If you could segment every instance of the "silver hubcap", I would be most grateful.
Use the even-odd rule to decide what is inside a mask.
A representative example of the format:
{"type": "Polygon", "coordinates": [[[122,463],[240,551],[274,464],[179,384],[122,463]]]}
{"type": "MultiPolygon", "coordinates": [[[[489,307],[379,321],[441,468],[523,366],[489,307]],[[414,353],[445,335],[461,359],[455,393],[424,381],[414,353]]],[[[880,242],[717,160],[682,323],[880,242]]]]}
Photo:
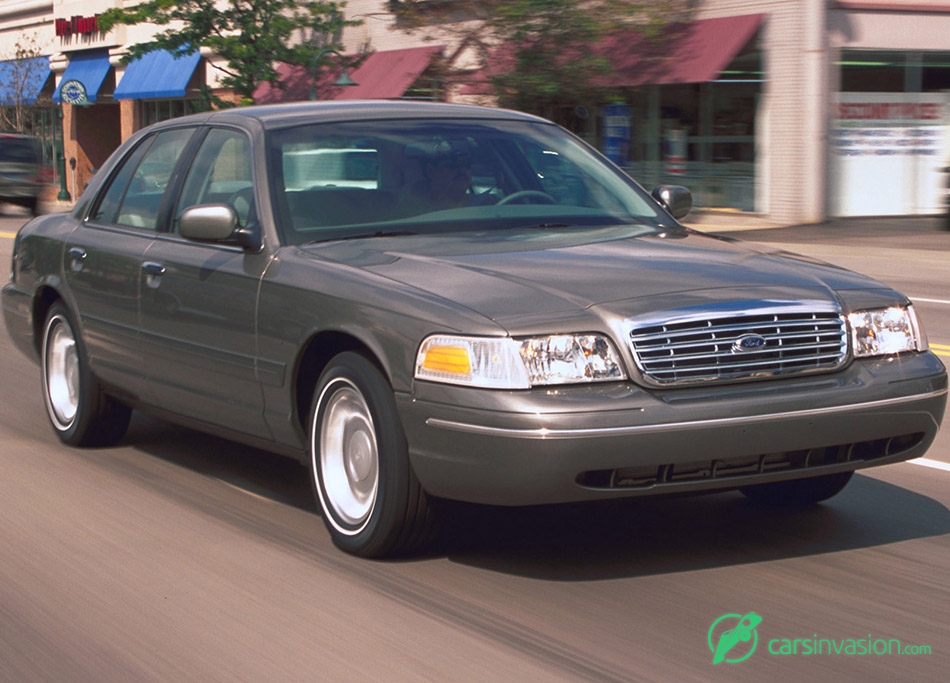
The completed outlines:
{"type": "Polygon", "coordinates": [[[78,409],[80,384],[79,377],[79,360],[75,339],[69,326],[63,319],[56,317],[49,325],[45,355],[45,377],[48,402],[52,417],[60,428],[66,429],[72,424],[78,409]]]}
{"type": "Polygon", "coordinates": [[[333,513],[331,521],[341,532],[351,534],[358,533],[372,514],[377,496],[379,474],[378,469],[378,449],[371,413],[362,393],[347,380],[337,380],[326,387],[318,405],[325,405],[319,431],[319,470],[321,497],[325,496],[324,507],[333,513]],[[342,528],[336,521],[340,521],[347,526],[342,528]]]}

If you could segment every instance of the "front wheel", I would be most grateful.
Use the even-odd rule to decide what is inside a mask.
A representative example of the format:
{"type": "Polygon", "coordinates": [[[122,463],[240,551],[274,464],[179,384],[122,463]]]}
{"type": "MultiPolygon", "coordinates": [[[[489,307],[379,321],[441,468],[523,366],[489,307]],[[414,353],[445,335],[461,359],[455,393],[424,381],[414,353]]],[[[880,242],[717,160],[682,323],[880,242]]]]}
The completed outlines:
{"type": "Polygon", "coordinates": [[[808,478],[764,484],[741,488],[740,491],[753,502],[764,505],[792,507],[811,505],[829,499],[844,489],[853,476],[853,471],[845,472],[808,478]]]}
{"type": "Polygon", "coordinates": [[[68,311],[62,303],[55,303],[49,310],[44,327],[41,352],[41,369],[43,393],[49,420],[61,442],[75,446],[112,446],[123,438],[130,422],[131,410],[103,392],[90,368],[85,348],[68,311]]]}
{"type": "Polygon", "coordinates": [[[413,473],[409,460],[406,439],[398,416],[392,389],[377,367],[360,354],[346,352],[335,357],[322,374],[316,389],[311,411],[310,432],[311,478],[326,526],[335,545],[348,553],[365,557],[380,557],[410,552],[419,548],[432,537],[435,527],[430,501],[413,473]]]}

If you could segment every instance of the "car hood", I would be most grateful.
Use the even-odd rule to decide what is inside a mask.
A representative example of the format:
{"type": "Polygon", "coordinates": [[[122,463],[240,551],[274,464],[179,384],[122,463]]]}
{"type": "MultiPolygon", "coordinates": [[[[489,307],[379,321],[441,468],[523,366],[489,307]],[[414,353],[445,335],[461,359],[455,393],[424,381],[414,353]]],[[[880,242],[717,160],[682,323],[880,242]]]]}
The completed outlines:
{"type": "Polygon", "coordinates": [[[804,257],[693,231],[676,231],[647,235],[627,225],[607,228],[578,230],[554,229],[369,238],[309,245],[303,249],[309,256],[329,259],[435,295],[479,313],[503,325],[530,318],[540,319],[600,306],[627,316],[663,308],[686,307],[728,300],[765,299],[838,301],[837,291],[885,288],[867,277],[804,257]]]}

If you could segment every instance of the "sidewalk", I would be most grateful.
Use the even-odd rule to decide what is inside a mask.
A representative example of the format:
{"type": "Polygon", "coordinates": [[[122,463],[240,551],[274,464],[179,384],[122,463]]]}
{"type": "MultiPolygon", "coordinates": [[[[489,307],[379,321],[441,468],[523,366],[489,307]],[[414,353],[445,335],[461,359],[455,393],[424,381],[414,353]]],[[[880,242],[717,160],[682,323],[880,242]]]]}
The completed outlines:
{"type": "Polygon", "coordinates": [[[830,218],[815,224],[782,224],[769,221],[760,216],[737,212],[705,211],[700,209],[688,215],[683,223],[689,227],[707,233],[726,233],[742,232],[742,239],[752,239],[753,232],[759,239],[772,233],[772,238],[793,241],[808,242],[826,239],[869,238],[894,239],[901,236],[946,235],[948,239],[939,241],[941,250],[945,242],[950,249],[950,232],[947,228],[947,217],[943,215],[909,216],[883,216],[830,218]]]}
{"type": "Polygon", "coordinates": [[[771,222],[758,215],[745,213],[737,211],[711,210],[696,209],[686,217],[683,223],[689,227],[706,232],[726,232],[790,227],[786,224],[771,222]]]}

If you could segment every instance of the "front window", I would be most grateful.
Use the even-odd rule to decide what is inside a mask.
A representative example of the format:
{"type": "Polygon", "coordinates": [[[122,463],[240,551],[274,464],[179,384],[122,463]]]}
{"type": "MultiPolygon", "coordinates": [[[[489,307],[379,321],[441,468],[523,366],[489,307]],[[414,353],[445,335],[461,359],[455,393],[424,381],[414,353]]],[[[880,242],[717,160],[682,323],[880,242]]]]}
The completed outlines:
{"type": "Polygon", "coordinates": [[[229,204],[235,210],[240,225],[245,226],[253,219],[254,200],[249,141],[242,133],[228,129],[213,129],[208,134],[197,153],[185,180],[177,209],[174,214],[176,218],[188,207],[197,205],[223,203],[229,204]]]}
{"type": "Polygon", "coordinates": [[[656,226],[661,215],[655,202],[623,174],[607,164],[586,146],[553,124],[501,121],[451,121],[423,120],[309,125],[272,132],[269,143],[272,190],[284,242],[299,243],[381,234],[535,227],[576,227],[618,225],[656,226]]]}

